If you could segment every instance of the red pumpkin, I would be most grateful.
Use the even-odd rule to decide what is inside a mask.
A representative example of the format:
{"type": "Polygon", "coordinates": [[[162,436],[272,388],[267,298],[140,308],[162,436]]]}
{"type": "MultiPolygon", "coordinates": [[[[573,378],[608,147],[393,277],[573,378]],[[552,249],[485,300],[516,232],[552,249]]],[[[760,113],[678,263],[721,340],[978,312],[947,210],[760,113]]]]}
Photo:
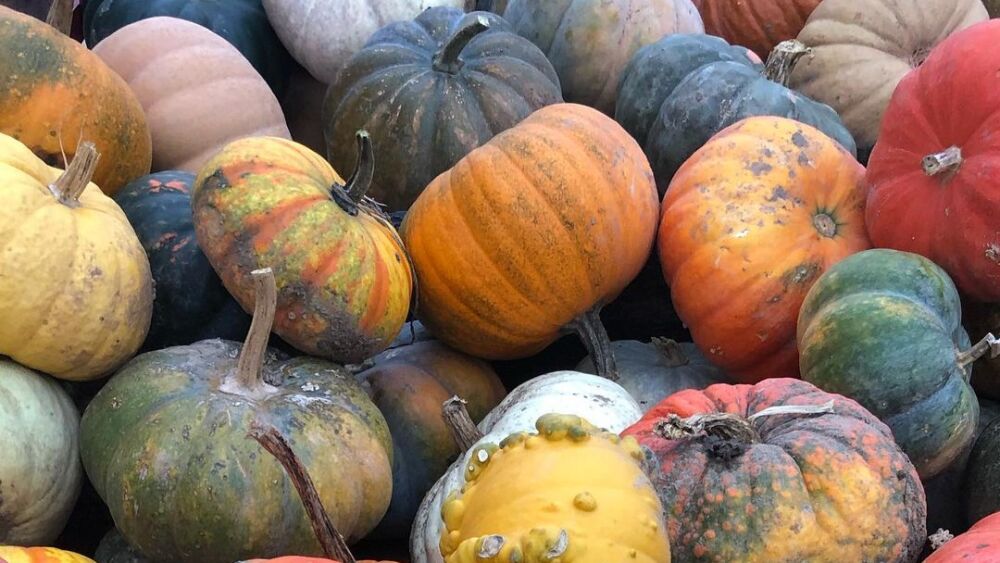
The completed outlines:
{"type": "Polygon", "coordinates": [[[965,533],[958,536],[946,543],[925,560],[925,563],[1000,563],[1000,512],[985,517],[965,533]]]}
{"type": "Polygon", "coordinates": [[[882,132],[872,154],[866,176],[870,187],[867,204],[867,224],[873,245],[923,254],[945,269],[962,292],[978,301],[1000,302],[1000,190],[997,185],[1000,170],[1000,51],[992,47],[1000,42],[1000,21],[991,20],[957,32],[935,48],[922,66],[908,74],[896,88],[882,123],[882,132]]]}
{"type": "Polygon", "coordinates": [[[784,40],[793,39],[799,34],[813,10],[820,4],[821,0],[693,0],[704,21],[706,33],[724,38],[731,44],[748,47],[764,60],[777,44],[784,40]]]}

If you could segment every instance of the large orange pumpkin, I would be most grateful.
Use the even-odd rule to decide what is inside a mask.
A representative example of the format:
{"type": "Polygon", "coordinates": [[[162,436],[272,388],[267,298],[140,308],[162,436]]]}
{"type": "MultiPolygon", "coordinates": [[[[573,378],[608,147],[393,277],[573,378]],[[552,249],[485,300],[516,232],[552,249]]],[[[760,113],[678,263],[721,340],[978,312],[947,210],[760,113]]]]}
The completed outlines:
{"type": "Polygon", "coordinates": [[[748,47],[763,59],[767,58],[776,45],[784,40],[793,39],[799,34],[813,10],[820,4],[821,0],[692,0],[700,12],[705,26],[706,33],[724,38],[731,44],[748,47]]]}
{"type": "Polygon", "coordinates": [[[650,254],[657,221],[657,194],[650,166],[637,143],[614,121],[593,109],[573,104],[557,104],[541,108],[518,125],[494,137],[433,181],[410,208],[400,232],[413,260],[419,281],[419,317],[440,340],[472,355],[488,359],[513,359],[537,353],[570,329],[583,334],[602,375],[615,376],[609,343],[595,312],[618,295],[638,273],[650,254]]]}
{"type": "Polygon", "coordinates": [[[869,246],[864,223],[864,168],[839,144],[812,127],[781,117],[752,117],[721,131],[682,166],[670,185],[663,202],[658,244],[662,266],[678,314],[689,328],[695,342],[711,361],[746,383],[769,377],[790,377],[799,374],[795,337],[798,311],[813,282],[832,264],[869,246]]]}
{"type": "Polygon", "coordinates": [[[92,180],[107,193],[112,195],[127,182],[149,173],[151,161],[151,140],[142,107],[126,83],[97,57],[83,46],[43,22],[0,5],[0,110],[0,131],[19,140],[49,165],[64,168],[72,158],[81,139],[92,140],[101,156],[92,180]]]}

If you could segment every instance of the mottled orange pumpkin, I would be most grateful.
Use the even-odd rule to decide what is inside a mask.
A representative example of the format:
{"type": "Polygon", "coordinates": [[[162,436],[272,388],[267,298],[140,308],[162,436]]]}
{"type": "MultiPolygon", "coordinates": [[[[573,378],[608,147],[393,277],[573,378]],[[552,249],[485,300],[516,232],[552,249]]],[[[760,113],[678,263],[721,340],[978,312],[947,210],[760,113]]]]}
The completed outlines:
{"type": "Polygon", "coordinates": [[[33,547],[27,548],[11,546],[4,546],[0,545],[0,563],[95,563],[92,559],[78,554],[50,547],[33,547]]]}
{"type": "Polygon", "coordinates": [[[149,173],[152,158],[151,139],[142,106],[124,81],[87,48],[33,17],[0,6],[0,73],[0,131],[21,141],[49,165],[64,168],[74,155],[80,139],[92,140],[101,156],[92,180],[107,194],[113,194],[127,182],[149,173]]]}
{"type": "Polygon", "coordinates": [[[657,221],[657,194],[650,166],[637,143],[615,122],[594,109],[574,104],[557,104],[541,108],[518,125],[494,137],[433,181],[411,207],[400,230],[419,278],[419,317],[440,340],[472,355],[488,359],[513,359],[536,354],[569,330],[581,331],[602,376],[614,372],[609,343],[595,312],[614,299],[638,273],[650,254],[657,221]]]}
{"type": "Polygon", "coordinates": [[[820,4],[821,0],[692,0],[700,12],[705,26],[706,33],[724,38],[731,44],[747,47],[765,60],[777,44],[785,40],[796,38],[814,9],[820,4]]]}
{"type": "Polygon", "coordinates": [[[864,222],[864,168],[840,145],[816,129],[789,119],[774,117],[754,117],[741,121],[716,135],[684,164],[672,181],[664,198],[658,240],[659,254],[675,308],[701,350],[713,362],[741,381],[755,382],[767,377],[792,377],[798,375],[798,359],[795,339],[798,311],[811,285],[829,266],[851,254],[869,248],[864,222]]]}
{"type": "Polygon", "coordinates": [[[324,159],[301,144],[273,137],[245,138],[230,143],[205,164],[195,182],[192,203],[195,230],[200,246],[228,290],[247,311],[253,310],[254,292],[249,272],[265,266],[273,269],[279,290],[274,332],[304,353],[344,363],[360,362],[386,348],[396,337],[407,317],[412,289],[412,271],[396,230],[364,195],[371,181],[375,160],[367,134],[359,134],[359,159],[358,168],[346,184],[324,159]]]}

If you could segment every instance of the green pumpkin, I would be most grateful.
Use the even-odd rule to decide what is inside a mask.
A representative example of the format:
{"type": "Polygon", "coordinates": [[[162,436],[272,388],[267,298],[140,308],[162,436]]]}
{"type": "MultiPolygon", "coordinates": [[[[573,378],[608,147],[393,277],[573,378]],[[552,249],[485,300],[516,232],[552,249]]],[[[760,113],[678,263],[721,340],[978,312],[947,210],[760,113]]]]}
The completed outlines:
{"type": "Polygon", "coordinates": [[[373,184],[367,194],[393,211],[406,210],[428,183],[474,149],[514,125],[539,108],[562,101],[558,79],[549,61],[533,44],[511,32],[509,25],[496,14],[477,12],[466,14],[457,9],[439,7],[426,10],[413,21],[392,23],[376,32],[361,51],[355,54],[328,91],[324,108],[328,157],[336,170],[352,170],[355,164],[354,137],[359,128],[368,130],[378,159],[373,184]]]}
{"type": "Polygon", "coordinates": [[[992,513],[1000,511],[1000,418],[992,422],[982,433],[977,440],[969,459],[964,490],[965,511],[967,523],[971,524],[992,513]]]}
{"type": "Polygon", "coordinates": [[[890,427],[897,442],[913,462],[924,481],[934,477],[952,465],[973,440],[979,417],[978,401],[969,383],[972,363],[990,347],[983,341],[971,350],[967,334],[960,324],[961,310],[958,292],[949,276],[930,260],[915,254],[877,248],[852,255],[829,269],[811,288],[799,313],[797,335],[802,378],[829,392],[841,394],[858,401],[890,427]]]}
{"type": "Polygon", "coordinates": [[[101,540],[94,555],[94,560],[98,563],[150,563],[150,561],[144,557],[128,544],[124,537],[116,528],[112,528],[101,540]]]}
{"type": "Polygon", "coordinates": [[[82,17],[86,44],[92,47],[119,29],[142,19],[160,16],[168,16],[183,19],[202,25],[228,41],[241,52],[280,98],[288,83],[289,77],[296,65],[292,58],[280,41],[271,26],[260,0],[88,0],[82,17]]]}
{"type": "Polygon", "coordinates": [[[257,296],[254,320],[246,345],[215,339],[139,355],[114,375],[88,407],[82,421],[81,436],[84,468],[128,543],[152,560],[214,563],[288,554],[316,555],[322,553],[298,497],[280,464],[247,436],[253,422],[260,421],[275,427],[293,446],[321,493],[323,504],[348,541],[356,541],[374,528],[388,507],[392,485],[391,462],[392,446],[386,421],[351,375],[339,365],[311,358],[285,359],[278,351],[266,349],[267,335],[273,322],[276,293],[272,271],[254,271],[257,296]]]}

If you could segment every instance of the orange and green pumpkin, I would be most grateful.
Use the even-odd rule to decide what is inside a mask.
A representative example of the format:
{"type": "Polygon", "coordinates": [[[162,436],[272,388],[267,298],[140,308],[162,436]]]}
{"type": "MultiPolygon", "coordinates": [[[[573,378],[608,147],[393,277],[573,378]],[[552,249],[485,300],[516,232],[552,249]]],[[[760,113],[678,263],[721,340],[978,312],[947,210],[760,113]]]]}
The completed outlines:
{"type": "Polygon", "coordinates": [[[152,158],[151,139],[142,106],[124,81],[87,48],[33,17],[0,6],[0,70],[0,131],[19,140],[50,165],[64,168],[72,158],[81,139],[92,140],[101,156],[92,180],[110,195],[128,182],[149,172],[152,158]]]}
{"type": "Polygon", "coordinates": [[[0,563],[96,563],[91,559],[80,554],[49,547],[20,547],[0,545],[0,563]]]}
{"type": "Polygon", "coordinates": [[[261,267],[273,268],[278,286],[278,315],[273,330],[291,345],[307,354],[346,363],[359,362],[385,349],[397,335],[407,317],[413,284],[410,264],[395,229],[370,201],[363,198],[372,180],[376,157],[367,134],[359,134],[359,166],[347,183],[321,156],[290,140],[268,137],[240,139],[229,144],[205,164],[196,180],[192,200],[195,230],[199,244],[230,293],[249,311],[254,300],[248,272],[261,267]]]}

